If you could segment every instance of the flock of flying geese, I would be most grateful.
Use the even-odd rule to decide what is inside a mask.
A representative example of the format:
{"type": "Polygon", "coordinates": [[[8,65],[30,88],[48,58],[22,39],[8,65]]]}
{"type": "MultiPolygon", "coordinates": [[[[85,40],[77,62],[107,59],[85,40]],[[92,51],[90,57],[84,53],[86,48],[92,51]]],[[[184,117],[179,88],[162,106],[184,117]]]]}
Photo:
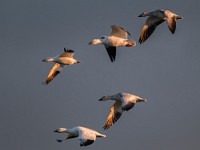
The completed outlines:
{"type": "MultiPolygon", "coordinates": [[[[139,43],[141,44],[145,42],[149,38],[156,28],[159,25],[166,20],[168,27],[172,34],[174,34],[176,27],[176,20],[184,18],[179,16],[172,12],[168,10],[157,10],[152,12],[144,12],[137,17],[144,17],[148,16],[147,20],[143,26],[140,34],[139,43]]],[[[146,100],[138,96],[132,94],[126,93],[118,93],[114,95],[103,96],[99,101],[114,100],[115,102],[111,108],[105,124],[103,128],[106,130],[110,128],[121,116],[124,111],[128,111],[135,106],[136,102],[145,102],[146,100]]],[[[104,36],[99,39],[93,39],[88,45],[93,45],[102,44],[104,45],[111,61],[114,62],[116,57],[116,47],[123,47],[121,46],[129,47],[136,46],[136,42],[127,38],[131,35],[129,32],[121,27],[115,25],[111,25],[112,31],[109,36],[104,36]]],[[[96,139],[96,137],[106,137],[106,135],[100,133],[94,130],[84,127],[78,126],[70,129],[64,128],[59,128],[55,130],[55,132],[62,133],[68,133],[67,137],[61,140],[62,139],[56,140],[59,142],[69,139],[73,138],[78,137],[80,142],[80,146],[86,146],[92,144],[96,139]]],[[[47,62],[54,62],[55,64],[51,69],[45,82],[45,84],[49,84],[62,70],[66,65],[70,65],[80,63],[78,60],[74,59],[74,51],[70,49],[64,49],[64,53],[57,56],[47,58],[42,61],[47,62]]]]}

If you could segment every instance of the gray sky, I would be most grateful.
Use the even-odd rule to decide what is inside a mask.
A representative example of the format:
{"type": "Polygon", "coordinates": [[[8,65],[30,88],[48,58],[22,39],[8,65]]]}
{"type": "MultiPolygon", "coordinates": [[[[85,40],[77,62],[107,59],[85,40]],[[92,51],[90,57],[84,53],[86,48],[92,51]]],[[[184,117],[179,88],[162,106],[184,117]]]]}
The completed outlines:
{"type": "Polygon", "coordinates": [[[65,134],[57,134],[52,131],[59,127],[72,127],[80,125],[92,128],[107,135],[107,139],[98,139],[94,144],[82,149],[92,149],[99,150],[114,149],[119,150],[123,149],[152,150],[178,150],[199,149],[200,123],[199,117],[200,113],[199,104],[200,90],[200,46],[199,37],[200,33],[199,26],[200,0],[180,1],[170,0],[166,1],[150,0],[125,0],[121,1],[113,0],[108,1],[80,0],[50,0],[46,1],[36,0],[0,0],[0,16],[1,20],[0,27],[0,48],[1,64],[0,97],[1,101],[0,110],[0,149],[7,150],[51,150],[76,149],[80,148],[78,139],[73,139],[60,144],[56,142],[56,138],[63,138],[65,134]],[[132,35],[132,39],[138,41],[140,31],[146,19],[136,17],[144,11],[152,11],[161,8],[168,9],[185,18],[177,22],[177,30],[173,36],[168,29],[166,23],[161,24],[152,35],[144,44],[131,48],[117,48],[116,63],[111,63],[103,45],[87,46],[88,42],[103,35],[109,35],[111,31],[110,26],[114,24],[121,26],[129,31],[132,35]],[[129,92],[148,99],[148,102],[136,104],[135,108],[123,114],[116,124],[106,132],[102,129],[113,101],[98,102],[98,99],[105,95],[118,93],[116,92],[129,92]],[[62,53],[64,47],[74,49],[75,57],[82,62],[76,65],[66,67],[47,87],[41,84],[46,78],[52,65],[51,63],[43,63],[42,59],[62,53]]]}

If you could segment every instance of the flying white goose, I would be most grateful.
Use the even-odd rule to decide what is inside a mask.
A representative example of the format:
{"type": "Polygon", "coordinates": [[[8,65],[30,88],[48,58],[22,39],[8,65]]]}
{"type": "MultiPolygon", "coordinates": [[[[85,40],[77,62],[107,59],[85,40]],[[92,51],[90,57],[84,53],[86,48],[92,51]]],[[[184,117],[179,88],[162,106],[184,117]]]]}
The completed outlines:
{"type": "Polygon", "coordinates": [[[55,63],[53,67],[51,69],[47,78],[45,82],[45,84],[47,84],[53,80],[62,70],[66,65],[70,65],[80,63],[79,61],[73,58],[74,54],[74,51],[73,50],[64,48],[64,53],[61,54],[56,56],[47,58],[42,61],[47,62],[53,62],[55,63]]]}
{"type": "Polygon", "coordinates": [[[129,47],[136,46],[136,42],[132,40],[129,40],[128,38],[128,34],[130,37],[130,33],[126,30],[121,27],[114,25],[112,25],[111,28],[112,28],[112,32],[110,36],[104,36],[99,39],[94,39],[90,42],[87,44],[92,45],[103,44],[105,47],[110,58],[111,62],[113,62],[115,61],[116,53],[116,47],[120,47],[124,46],[129,47]]]}
{"type": "Polygon", "coordinates": [[[158,25],[159,25],[163,22],[166,21],[168,25],[169,30],[174,34],[176,29],[176,20],[181,19],[183,19],[183,17],[179,16],[172,12],[168,10],[155,10],[157,11],[149,12],[144,12],[137,17],[144,17],[149,16],[146,21],[146,22],[143,27],[140,34],[139,42],[140,44],[145,42],[150,36],[154,31],[158,25]]]}
{"type": "Polygon", "coordinates": [[[99,101],[114,100],[116,101],[111,108],[110,111],[109,115],[108,115],[106,123],[103,128],[106,130],[110,128],[121,116],[124,111],[127,111],[134,107],[135,103],[138,102],[145,102],[146,100],[135,95],[134,95],[127,93],[118,93],[114,95],[103,96],[99,101]]]}
{"type": "Polygon", "coordinates": [[[64,128],[59,128],[54,131],[54,132],[63,133],[69,133],[68,136],[61,140],[61,139],[56,140],[59,142],[63,142],[62,141],[72,138],[76,138],[77,136],[80,142],[80,146],[86,146],[92,144],[96,139],[96,137],[106,137],[106,135],[101,134],[98,132],[94,130],[80,126],[75,127],[70,129],[64,128]]]}

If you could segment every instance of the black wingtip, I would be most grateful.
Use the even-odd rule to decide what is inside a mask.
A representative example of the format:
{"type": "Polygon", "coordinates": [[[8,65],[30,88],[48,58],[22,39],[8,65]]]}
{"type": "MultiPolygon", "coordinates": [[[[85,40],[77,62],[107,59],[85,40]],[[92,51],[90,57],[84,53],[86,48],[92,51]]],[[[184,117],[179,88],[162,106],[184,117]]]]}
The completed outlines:
{"type": "Polygon", "coordinates": [[[172,34],[175,34],[175,30],[170,30],[172,34]]]}
{"type": "Polygon", "coordinates": [[[141,39],[141,37],[138,41],[139,44],[142,44],[143,42],[141,39]]]}
{"type": "Polygon", "coordinates": [[[40,83],[43,85],[47,85],[49,83],[44,82],[40,83]]]}
{"type": "Polygon", "coordinates": [[[66,49],[64,46],[64,52],[74,52],[74,51],[70,49],[66,49]]]}
{"type": "Polygon", "coordinates": [[[113,57],[110,53],[109,56],[110,60],[112,63],[115,62],[115,57],[113,57]]]}
{"type": "Polygon", "coordinates": [[[64,140],[57,139],[56,141],[60,143],[64,140]]]}
{"type": "Polygon", "coordinates": [[[67,52],[75,52],[73,50],[69,49],[68,48],[67,52]]]}
{"type": "Polygon", "coordinates": [[[85,142],[80,144],[80,146],[86,146],[90,145],[95,141],[93,140],[89,140],[85,141],[85,142]]]}
{"type": "Polygon", "coordinates": [[[103,129],[106,131],[110,128],[109,126],[105,125],[104,125],[103,129]]]}
{"type": "Polygon", "coordinates": [[[112,58],[111,61],[113,64],[115,61],[115,59],[112,58]]]}

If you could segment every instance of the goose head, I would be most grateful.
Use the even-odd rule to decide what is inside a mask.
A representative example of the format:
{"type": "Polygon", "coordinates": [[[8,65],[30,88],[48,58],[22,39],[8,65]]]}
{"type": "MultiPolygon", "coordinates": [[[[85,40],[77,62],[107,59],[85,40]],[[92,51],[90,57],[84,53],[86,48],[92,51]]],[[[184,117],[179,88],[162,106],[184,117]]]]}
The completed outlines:
{"type": "Polygon", "coordinates": [[[146,102],[148,100],[138,97],[136,101],[137,102],[146,102]]]}
{"type": "Polygon", "coordinates": [[[137,17],[145,17],[150,15],[149,12],[144,12],[137,17]]]}
{"type": "Polygon", "coordinates": [[[67,128],[59,128],[55,130],[54,131],[54,132],[61,133],[65,133],[67,130],[67,128]]]}
{"type": "Polygon", "coordinates": [[[92,41],[87,44],[90,45],[94,45],[101,44],[102,43],[100,39],[93,39],[92,41]]]}

